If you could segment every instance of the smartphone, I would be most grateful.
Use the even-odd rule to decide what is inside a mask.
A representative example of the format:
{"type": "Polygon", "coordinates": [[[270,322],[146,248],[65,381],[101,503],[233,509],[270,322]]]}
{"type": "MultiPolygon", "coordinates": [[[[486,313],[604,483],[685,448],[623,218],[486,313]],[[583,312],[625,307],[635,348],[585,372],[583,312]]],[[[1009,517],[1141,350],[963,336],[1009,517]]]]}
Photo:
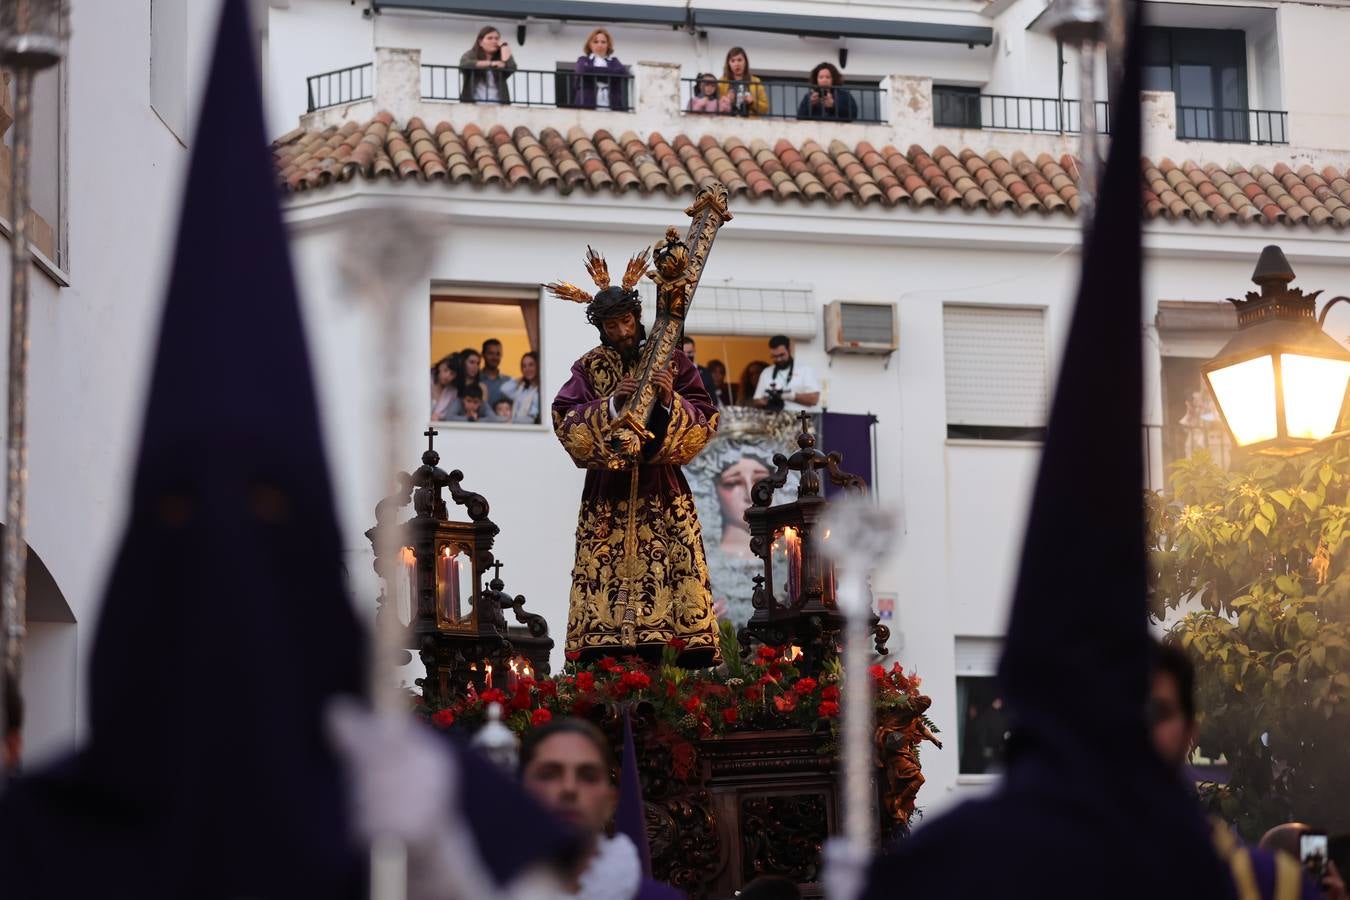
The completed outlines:
{"type": "Polygon", "coordinates": [[[1319,883],[1326,874],[1329,856],[1328,837],[1326,833],[1316,832],[1308,832],[1300,835],[1300,862],[1304,868],[1315,881],[1319,883]]]}

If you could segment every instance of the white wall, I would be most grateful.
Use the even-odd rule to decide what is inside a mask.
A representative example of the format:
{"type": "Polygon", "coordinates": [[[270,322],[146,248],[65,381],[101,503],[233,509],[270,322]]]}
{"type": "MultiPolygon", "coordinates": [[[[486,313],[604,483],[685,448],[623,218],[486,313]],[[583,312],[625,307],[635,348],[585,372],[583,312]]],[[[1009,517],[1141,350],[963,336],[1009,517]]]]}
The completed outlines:
{"type": "Polygon", "coordinates": [[[1281,3],[1278,12],[1278,22],[1283,96],[1288,110],[1291,141],[1302,146],[1322,148],[1342,147],[1350,142],[1350,99],[1342,87],[1350,77],[1350,57],[1345,52],[1346,41],[1350,38],[1350,10],[1335,7],[1306,5],[1299,3],[1281,3]]]}

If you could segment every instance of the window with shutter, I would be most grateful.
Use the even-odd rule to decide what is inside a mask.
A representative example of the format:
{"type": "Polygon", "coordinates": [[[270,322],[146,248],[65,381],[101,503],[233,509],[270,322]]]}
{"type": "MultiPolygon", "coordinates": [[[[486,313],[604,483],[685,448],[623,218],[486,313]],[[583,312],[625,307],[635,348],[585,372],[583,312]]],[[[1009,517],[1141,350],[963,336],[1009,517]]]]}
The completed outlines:
{"type": "MultiPolygon", "coordinates": [[[[819,328],[819,310],[814,307],[811,288],[798,284],[747,284],[704,281],[700,284],[684,329],[689,333],[771,337],[779,333],[795,339],[815,339],[819,328]]],[[[649,325],[655,315],[655,286],[645,280],[639,287],[643,301],[643,318],[649,325]]]]}
{"type": "Polygon", "coordinates": [[[1049,405],[1048,358],[1044,310],[1031,308],[948,305],[944,307],[944,360],[948,437],[990,440],[1043,440],[1049,405]]]}

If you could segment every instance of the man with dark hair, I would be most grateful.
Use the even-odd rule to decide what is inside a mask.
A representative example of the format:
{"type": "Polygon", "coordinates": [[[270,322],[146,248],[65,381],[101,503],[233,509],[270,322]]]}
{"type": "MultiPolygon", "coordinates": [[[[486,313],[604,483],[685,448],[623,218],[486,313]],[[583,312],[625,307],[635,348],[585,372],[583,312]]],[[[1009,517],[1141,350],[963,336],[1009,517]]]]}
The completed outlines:
{"type": "Polygon", "coordinates": [[[774,335],[768,343],[772,365],[762,371],[752,402],[754,406],[772,411],[782,411],[797,412],[815,407],[820,400],[820,384],[811,366],[797,362],[792,354],[790,339],[784,335],[774,335]]]}
{"type": "Polygon", "coordinates": [[[489,338],[483,342],[481,349],[482,367],[478,376],[478,382],[486,392],[483,398],[489,408],[495,408],[496,403],[502,398],[506,389],[515,383],[512,378],[501,373],[500,366],[503,355],[502,342],[495,338],[489,338]]]}
{"type": "MultiPolygon", "coordinates": [[[[1149,720],[1153,745],[1158,754],[1189,790],[1194,790],[1194,780],[1189,773],[1187,763],[1198,733],[1194,692],[1195,672],[1193,664],[1183,650],[1168,642],[1153,642],[1150,653],[1151,681],[1149,700],[1149,720]]],[[[1295,857],[1275,854],[1264,848],[1249,848],[1240,846],[1224,822],[1215,820],[1213,824],[1215,844],[1229,865],[1239,900],[1319,900],[1317,890],[1308,879],[1303,878],[1295,857]]],[[[1328,893],[1327,897],[1343,900],[1344,894],[1328,893]]]]}
{"type": "Polygon", "coordinates": [[[672,638],[685,642],[678,663],[689,668],[712,665],[719,659],[718,630],[699,522],[693,497],[680,469],[701,451],[716,430],[719,415],[693,363],[681,352],[672,352],[669,366],[653,373],[643,389],[655,394],[637,464],[611,442],[610,428],[638,388],[646,332],[641,320],[641,300],[634,286],[645,270],[646,254],[633,257],[620,285],[610,285],[606,262],[591,250],[586,265],[600,291],[593,296],[566,282],[548,285],[555,296],[587,304],[587,318],[599,331],[600,345],[581,356],[552,405],[554,431],[576,465],[587,470],[576,534],[576,555],[571,584],[566,650],[585,659],[633,653],[657,662],[672,638]]]}
{"type": "Polygon", "coordinates": [[[617,764],[610,743],[594,724],[574,717],[555,720],[527,734],[521,748],[520,771],[523,787],[548,810],[574,827],[586,842],[577,867],[564,880],[570,895],[586,899],[603,897],[630,900],[662,900],[681,896],[678,891],[644,876],[638,851],[632,840],[621,832],[607,838],[606,829],[616,810],[619,796],[614,779],[617,764]]]}
{"type": "Polygon", "coordinates": [[[705,389],[711,397],[715,397],[715,392],[710,373],[705,367],[697,364],[696,355],[696,343],[693,338],[686,335],[682,337],[682,350],[684,354],[696,367],[700,375],[705,389]]]}

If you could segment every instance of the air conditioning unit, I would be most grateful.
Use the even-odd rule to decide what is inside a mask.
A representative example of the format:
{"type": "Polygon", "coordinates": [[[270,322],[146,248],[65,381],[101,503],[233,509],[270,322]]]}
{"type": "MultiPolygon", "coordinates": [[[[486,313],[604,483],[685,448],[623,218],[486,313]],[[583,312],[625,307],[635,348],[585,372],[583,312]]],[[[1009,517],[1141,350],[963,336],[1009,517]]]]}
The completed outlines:
{"type": "Polygon", "coordinates": [[[898,350],[898,318],[896,304],[838,300],[825,305],[824,312],[825,349],[829,353],[887,355],[898,350]]]}

